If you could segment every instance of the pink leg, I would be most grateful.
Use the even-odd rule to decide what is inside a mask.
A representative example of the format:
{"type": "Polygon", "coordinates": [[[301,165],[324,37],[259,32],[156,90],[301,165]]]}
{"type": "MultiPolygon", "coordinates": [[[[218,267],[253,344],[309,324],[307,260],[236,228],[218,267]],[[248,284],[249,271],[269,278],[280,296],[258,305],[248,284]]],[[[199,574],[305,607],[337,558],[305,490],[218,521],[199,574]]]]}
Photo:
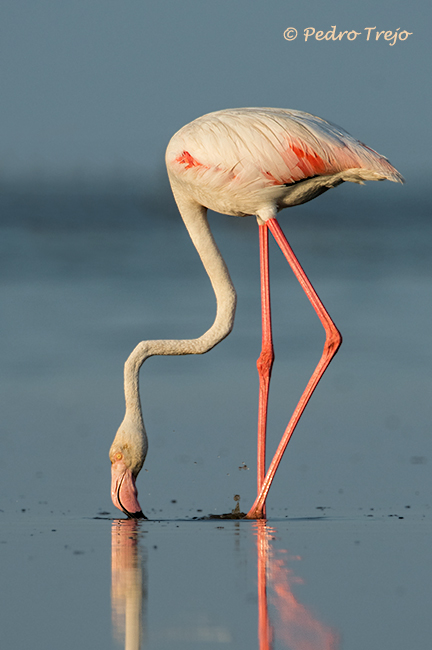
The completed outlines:
{"type": "MultiPolygon", "coordinates": [[[[257,367],[259,375],[259,398],[258,423],[257,468],[257,494],[258,496],[263,484],[265,476],[266,434],[269,388],[271,373],[274,357],[272,338],[269,275],[268,236],[268,226],[264,224],[259,226],[260,256],[261,286],[262,324],[262,348],[260,356],[257,362],[257,367]]],[[[263,515],[265,515],[265,503],[263,506],[263,515]]]]}
{"type": "Polygon", "coordinates": [[[263,518],[265,501],[272,482],[287,445],[302,414],[312,394],[326,369],[342,343],[342,338],[340,334],[310,282],[286,239],[276,219],[272,218],[266,222],[296,276],[315,310],[326,332],[326,340],[321,358],[304,391],[281,440],[271,463],[257,498],[246,517],[251,518],[263,518]]]}

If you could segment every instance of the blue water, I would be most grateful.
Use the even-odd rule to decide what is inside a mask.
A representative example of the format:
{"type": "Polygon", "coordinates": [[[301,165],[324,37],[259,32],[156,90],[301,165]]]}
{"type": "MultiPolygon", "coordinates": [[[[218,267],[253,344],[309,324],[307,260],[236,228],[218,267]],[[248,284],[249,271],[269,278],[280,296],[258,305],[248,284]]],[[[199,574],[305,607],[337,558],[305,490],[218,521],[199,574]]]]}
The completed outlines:
{"type": "MultiPolygon", "coordinates": [[[[107,452],[123,415],[122,368],[127,355],[141,339],[198,337],[213,322],[215,307],[211,288],[164,182],[158,188],[23,185],[3,188],[0,194],[0,255],[2,451],[0,458],[1,628],[5,648],[118,647],[115,637],[125,641],[118,613],[128,602],[128,647],[159,648],[299,648],[308,634],[318,635],[314,648],[381,648],[425,650],[432,634],[426,608],[430,598],[431,407],[432,225],[426,190],[420,185],[371,184],[365,188],[343,186],[304,206],[281,213],[280,224],[345,340],[302,418],[269,495],[267,529],[257,529],[253,522],[197,521],[191,518],[231,511],[236,493],[245,512],[254,500],[257,392],[256,359],[261,348],[257,227],[253,220],[210,215],[210,223],[238,291],[238,310],[233,334],[210,353],[201,357],[151,358],[142,368],[141,392],[150,451],[138,481],[141,506],[152,522],[141,522],[131,531],[118,523],[109,496],[110,470],[107,452]],[[257,569],[267,565],[268,616],[274,644],[266,647],[257,627],[257,569]],[[110,546],[116,534],[127,539],[116,552],[110,546]],[[257,539],[268,549],[259,555],[257,539]],[[112,607],[118,614],[111,627],[112,607]]],[[[277,248],[270,246],[276,360],[272,379],[269,432],[269,455],[275,447],[322,350],[323,330],[277,248]]]]}

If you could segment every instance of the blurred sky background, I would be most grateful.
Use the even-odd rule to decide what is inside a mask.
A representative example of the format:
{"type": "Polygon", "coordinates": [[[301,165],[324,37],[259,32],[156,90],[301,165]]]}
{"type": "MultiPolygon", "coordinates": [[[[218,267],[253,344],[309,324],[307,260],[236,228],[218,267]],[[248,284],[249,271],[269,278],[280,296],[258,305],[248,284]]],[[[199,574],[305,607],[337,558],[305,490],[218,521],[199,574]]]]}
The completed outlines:
{"type": "Polygon", "coordinates": [[[0,180],[107,177],[141,178],[143,183],[164,173],[164,151],[170,136],[184,124],[205,113],[224,108],[246,106],[271,106],[300,109],[331,120],[388,157],[407,178],[430,170],[431,112],[431,4],[423,0],[402,3],[386,0],[354,3],[338,0],[293,2],[288,0],[252,2],[245,0],[219,0],[212,2],[193,0],[148,2],[141,0],[75,0],[69,3],[50,0],[3,0],[0,6],[1,88],[0,117],[0,180]],[[303,31],[307,26],[326,32],[336,25],[336,31],[353,30],[362,33],[353,41],[305,41],[303,31]],[[375,41],[375,31],[394,30],[413,32],[404,42],[375,41]],[[298,39],[288,43],[282,34],[289,26],[298,29],[298,39]],[[367,42],[365,27],[376,27],[367,42]]]}

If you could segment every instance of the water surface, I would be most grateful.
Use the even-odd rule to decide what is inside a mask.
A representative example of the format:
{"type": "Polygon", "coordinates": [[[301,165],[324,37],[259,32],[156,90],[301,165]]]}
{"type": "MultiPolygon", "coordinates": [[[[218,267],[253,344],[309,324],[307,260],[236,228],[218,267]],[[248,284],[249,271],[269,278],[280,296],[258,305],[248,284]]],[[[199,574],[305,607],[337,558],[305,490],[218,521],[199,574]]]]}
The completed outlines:
{"type": "MultiPolygon", "coordinates": [[[[200,357],[152,358],[143,366],[141,386],[144,416],[149,438],[149,455],[138,481],[141,506],[151,522],[120,522],[110,502],[108,449],[123,415],[122,366],[128,354],[141,339],[195,337],[211,325],[215,309],[211,287],[165,186],[159,194],[120,188],[66,188],[8,187],[1,192],[0,255],[2,451],[0,459],[1,645],[12,648],[121,648],[127,635],[127,648],[291,648],[303,650],[380,648],[424,650],[430,639],[430,502],[431,413],[432,227],[424,190],[376,183],[366,188],[342,187],[309,204],[282,213],[280,221],[296,253],[344,337],[344,344],[317,390],[291,442],[268,499],[268,523],[192,519],[231,511],[236,493],[245,512],[254,500],[257,391],[256,359],[261,348],[257,227],[253,220],[210,215],[210,221],[240,298],[234,332],[210,353],[200,357]]],[[[320,355],[324,339],[322,328],[275,245],[270,248],[276,357],[271,392],[268,454],[273,450],[320,355]]]]}

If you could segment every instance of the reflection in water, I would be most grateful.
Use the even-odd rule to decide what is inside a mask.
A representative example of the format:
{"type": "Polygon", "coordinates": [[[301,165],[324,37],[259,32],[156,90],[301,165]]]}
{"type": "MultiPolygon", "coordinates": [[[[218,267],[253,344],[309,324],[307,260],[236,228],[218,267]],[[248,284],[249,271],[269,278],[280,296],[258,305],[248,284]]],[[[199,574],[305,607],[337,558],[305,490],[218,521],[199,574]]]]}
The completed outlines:
{"type": "MultiPolygon", "coordinates": [[[[252,523],[257,543],[258,617],[258,628],[259,650],[273,650],[276,638],[292,650],[337,650],[339,643],[338,635],[332,629],[315,619],[311,612],[295,598],[291,586],[303,582],[285,565],[286,550],[278,550],[276,558],[271,542],[277,531],[263,520],[259,520],[252,523]],[[269,614],[269,602],[275,607],[277,614],[276,620],[271,624],[269,614]]],[[[115,635],[120,642],[124,641],[125,650],[141,650],[143,641],[143,606],[145,607],[147,598],[146,579],[139,541],[139,522],[135,520],[115,520],[112,524],[112,608],[113,624],[115,635]]],[[[166,638],[172,641],[184,641],[184,629],[174,628],[166,638]]],[[[209,629],[207,621],[196,629],[206,634],[189,640],[209,641],[208,633],[209,629]]],[[[217,637],[218,643],[230,643],[232,637],[226,635],[217,637]]],[[[236,533],[235,538],[238,542],[238,522],[236,522],[236,533]]],[[[215,641],[213,632],[210,640],[215,641]]]]}
{"type": "MultiPolygon", "coordinates": [[[[272,641],[274,636],[278,637],[292,650],[337,650],[339,643],[338,635],[328,627],[316,620],[308,609],[297,601],[291,589],[291,584],[302,582],[301,579],[295,578],[291,570],[285,566],[284,559],[273,557],[273,550],[269,541],[275,534],[275,529],[267,525],[265,520],[254,522],[257,539],[258,597],[258,624],[259,646],[260,650],[272,650],[273,646],[272,641]],[[271,601],[278,613],[278,620],[275,627],[276,635],[269,621],[267,589],[269,586],[274,593],[271,601]]],[[[285,550],[277,553],[286,553],[285,550]]]]}
{"type": "Polygon", "coordinates": [[[116,637],[121,643],[124,637],[125,650],[140,650],[143,636],[143,599],[145,605],[146,597],[145,578],[143,581],[143,565],[139,550],[138,541],[139,524],[137,520],[115,520],[112,524],[112,586],[111,593],[113,626],[116,637]]]}
{"type": "Polygon", "coordinates": [[[267,578],[268,560],[270,555],[269,548],[269,534],[275,530],[267,526],[265,520],[258,520],[253,524],[256,529],[257,541],[257,569],[258,591],[258,626],[259,646],[260,650],[271,650],[272,646],[272,630],[270,626],[268,614],[267,589],[267,578]]]}

